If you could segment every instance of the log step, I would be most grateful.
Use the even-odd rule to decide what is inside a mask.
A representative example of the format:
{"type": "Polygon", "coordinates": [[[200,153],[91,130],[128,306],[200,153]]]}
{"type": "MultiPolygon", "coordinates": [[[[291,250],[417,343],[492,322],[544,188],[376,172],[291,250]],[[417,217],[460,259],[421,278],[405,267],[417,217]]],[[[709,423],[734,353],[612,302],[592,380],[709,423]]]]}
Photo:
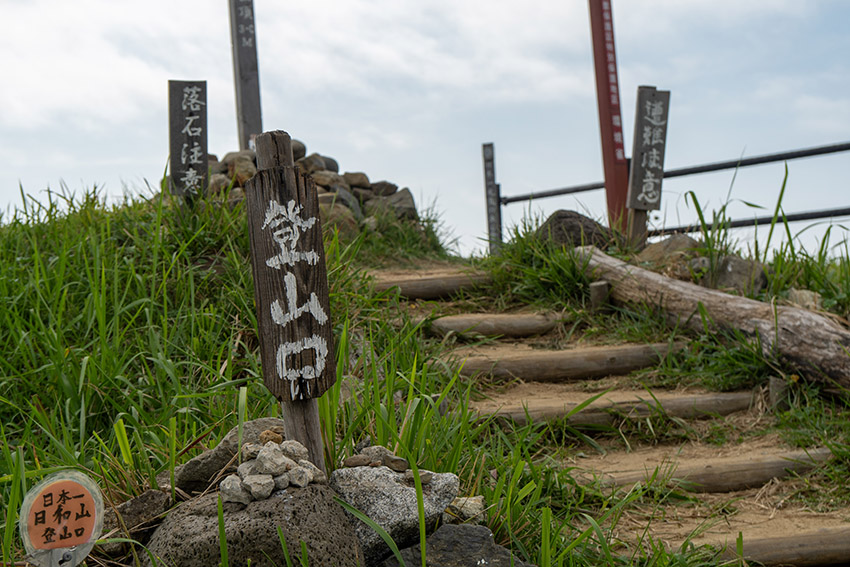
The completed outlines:
{"type": "MultiPolygon", "coordinates": [[[[808,532],[796,533],[792,536],[754,539],[747,539],[745,533],[742,540],[743,556],[746,561],[762,564],[767,567],[790,565],[798,567],[812,567],[830,565],[846,565],[850,556],[850,527],[829,528],[808,532]]],[[[726,548],[720,557],[724,559],[734,560],[737,556],[735,541],[727,542],[726,548]]]]}
{"type": "Polygon", "coordinates": [[[400,295],[410,299],[424,299],[428,300],[445,298],[456,294],[461,291],[470,289],[490,283],[492,279],[490,275],[482,272],[474,272],[468,271],[434,274],[424,273],[420,276],[407,277],[395,279],[377,279],[374,283],[374,289],[379,292],[387,291],[392,288],[398,288],[400,295]]]}
{"type": "Polygon", "coordinates": [[[598,378],[613,375],[626,374],[639,369],[655,365],[668,354],[684,347],[684,343],[658,343],[651,344],[587,347],[564,350],[520,350],[513,352],[505,348],[496,355],[475,355],[465,358],[460,373],[466,376],[472,376],[484,374],[500,380],[519,379],[529,381],[558,381],[575,379],[598,378]]]}
{"type": "Polygon", "coordinates": [[[574,402],[547,401],[530,404],[522,399],[513,404],[503,406],[495,411],[481,411],[480,416],[509,420],[525,426],[529,421],[537,423],[565,419],[568,424],[576,426],[611,426],[621,419],[639,419],[658,413],[681,419],[696,419],[714,416],[721,416],[750,409],[754,401],[754,394],[750,392],[716,393],[689,395],[666,395],[645,392],[626,400],[613,401],[602,398],[575,412],[575,408],[581,404],[574,402]]]}
{"type": "Polygon", "coordinates": [[[443,336],[453,333],[463,336],[482,336],[493,337],[497,336],[515,338],[545,334],[555,328],[559,321],[559,317],[553,314],[468,314],[441,317],[430,322],[430,329],[436,333],[443,336]]]}
{"type": "Polygon", "coordinates": [[[729,492],[762,486],[774,478],[783,478],[793,473],[801,473],[809,471],[818,464],[831,458],[832,454],[827,447],[805,451],[796,451],[779,454],[715,459],[711,464],[694,466],[686,464],[666,463],[640,471],[632,471],[609,474],[601,473],[603,486],[630,486],[638,482],[657,482],[661,479],[678,484],[683,488],[695,492],[729,492]]]}

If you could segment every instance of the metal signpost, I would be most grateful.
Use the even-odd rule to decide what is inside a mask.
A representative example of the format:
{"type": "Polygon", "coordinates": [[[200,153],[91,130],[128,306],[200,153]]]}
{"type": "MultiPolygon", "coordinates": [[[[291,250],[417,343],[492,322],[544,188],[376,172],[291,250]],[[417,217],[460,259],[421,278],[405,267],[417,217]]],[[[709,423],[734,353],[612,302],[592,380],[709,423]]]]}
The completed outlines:
{"type": "Polygon", "coordinates": [[[664,176],[664,160],[670,96],[670,91],[660,91],[651,86],[639,86],[637,96],[634,141],[628,192],[629,224],[629,240],[634,246],[642,247],[646,240],[647,230],[646,221],[647,215],[646,210],[660,210],[662,180],[664,176]]]}
{"type": "Polygon", "coordinates": [[[497,252],[502,243],[502,229],[501,214],[500,187],[495,180],[495,170],[494,147],[493,143],[484,143],[482,147],[484,170],[485,188],[487,212],[488,232],[488,236],[490,253],[493,254],[497,252]]]}
{"type": "Polygon", "coordinates": [[[262,131],[259,80],[254,7],[253,0],[229,0],[230,9],[231,39],[233,58],[239,144],[240,150],[254,149],[254,140],[262,131]]]}
{"type": "Polygon", "coordinates": [[[82,563],[93,547],[102,530],[104,509],[102,496],[98,487],[90,478],[76,471],[63,471],[46,477],[25,495],[19,518],[20,533],[27,552],[27,562],[40,567],[74,567],[82,563]]]}
{"type": "Polygon", "coordinates": [[[306,446],[315,465],[324,470],[323,447],[319,423],[317,399],[336,382],[336,363],[330,315],[329,295],[317,191],[311,178],[300,173],[293,166],[291,143],[288,133],[277,131],[261,134],[257,139],[258,172],[246,185],[246,198],[262,365],[265,385],[281,402],[286,438],[297,440],[306,446]]]}
{"type": "Polygon", "coordinates": [[[181,81],[169,80],[169,125],[170,175],[169,189],[172,194],[187,197],[202,195],[208,181],[207,110],[206,81],[181,81]]]}
{"type": "Polygon", "coordinates": [[[611,0],[589,0],[592,39],[604,172],[609,221],[611,228],[625,230],[626,212],[626,197],[628,178],[628,170],[625,151],[613,27],[611,0]]]}

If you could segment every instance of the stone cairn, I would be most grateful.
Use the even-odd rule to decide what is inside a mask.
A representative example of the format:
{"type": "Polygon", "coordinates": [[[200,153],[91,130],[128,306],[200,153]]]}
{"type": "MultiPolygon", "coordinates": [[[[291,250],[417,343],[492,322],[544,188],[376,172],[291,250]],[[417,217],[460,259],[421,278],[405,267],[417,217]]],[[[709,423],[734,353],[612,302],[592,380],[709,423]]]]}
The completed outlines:
{"type": "MultiPolygon", "coordinates": [[[[306,155],[306,146],[298,140],[292,140],[295,166],[313,179],[317,186],[320,208],[323,224],[330,224],[338,228],[343,235],[354,235],[361,229],[375,230],[377,226],[377,217],[382,214],[389,214],[399,219],[415,220],[419,218],[413,196],[408,188],[399,189],[397,184],[387,181],[371,181],[364,172],[339,172],[339,165],[334,158],[314,153],[306,155]]],[[[209,155],[210,175],[207,198],[225,200],[232,208],[244,200],[244,184],[257,173],[256,154],[252,149],[227,153],[220,161],[213,155],[209,155]]]]}

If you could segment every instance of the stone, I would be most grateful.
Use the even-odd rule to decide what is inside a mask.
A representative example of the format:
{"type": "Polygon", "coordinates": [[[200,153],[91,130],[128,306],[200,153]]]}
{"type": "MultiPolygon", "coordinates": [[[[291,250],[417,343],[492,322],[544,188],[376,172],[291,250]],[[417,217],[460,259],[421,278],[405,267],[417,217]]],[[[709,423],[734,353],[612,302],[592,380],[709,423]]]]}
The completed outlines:
{"type": "Polygon", "coordinates": [[[339,172],[339,167],[338,163],[334,158],[327,156],[322,156],[325,164],[325,169],[332,172],[337,173],[339,172]]]}
{"type": "Polygon", "coordinates": [[[709,277],[708,285],[716,289],[727,290],[732,290],[742,295],[757,295],[767,284],[767,277],[764,265],[757,261],[745,259],[731,255],[722,257],[718,263],[716,273],[713,278],[709,277]]]}
{"type": "Polygon", "coordinates": [[[347,457],[342,463],[344,467],[352,468],[350,467],[368,466],[371,461],[369,457],[361,454],[357,454],[347,457]]]}
{"type": "MultiPolygon", "coordinates": [[[[246,461],[256,459],[262,447],[265,443],[260,440],[260,443],[243,443],[242,450],[241,454],[243,463],[246,461]]],[[[262,433],[261,436],[262,439],[262,433]]]]}
{"type": "Polygon", "coordinates": [[[364,204],[369,201],[375,197],[374,193],[370,190],[357,187],[351,187],[351,191],[354,196],[358,199],[361,204],[364,204]]]}
{"type": "Polygon", "coordinates": [[[791,288],[788,292],[787,298],[789,302],[802,308],[814,311],[820,310],[822,306],[821,302],[822,298],[820,294],[816,292],[808,290],[791,288]]]}
{"type": "Polygon", "coordinates": [[[297,465],[288,471],[290,485],[299,488],[307,487],[313,479],[313,476],[311,470],[299,465],[297,465]]]}
{"type": "Polygon", "coordinates": [[[342,175],[344,180],[351,188],[359,188],[371,190],[371,184],[367,175],[362,172],[346,172],[342,175]]]}
{"type": "MultiPolygon", "coordinates": [[[[433,478],[433,473],[426,470],[420,469],[419,472],[420,482],[423,486],[430,483],[433,478]]],[[[404,471],[404,480],[409,483],[415,484],[415,476],[412,469],[408,469],[404,471]]]]}
{"type": "Polygon", "coordinates": [[[311,176],[314,182],[321,187],[345,186],[347,189],[348,185],[338,173],[326,170],[312,172],[311,176]]]}
{"type": "MultiPolygon", "coordinates": [[[[378,219],[374,216],[369,216],[364,219],[362,223],[363,228],[369,232],[373,232],[377,231],[378,225],[379,224],[378,219]]],[[[379,234],[374,235],[379,238],[382,236],[379,234]]]]}
{"type": "Polygon", "coordinates": [[[282,490],[288,487],[290,483],[290,478],[288,473],[285,473],[274,477],[275,490],[282,490]]]}
{"type": "Polygon", "coordinates": [[[259,441],[260,445],[263,446],[270,442],[277,444],[283,443],[283,435],[274,431],[266,430],[260,434],[259,441]]]}
{"type": "Polygon", "coordinates": [[[229,475],[220,483],[219,488],[220,494],[223,502],[247,504],[251,502],[253,498],[249,490],[244,486],[241,478],[237,475],[229,475]]]}
{"type": "Polygon", "coordinates": [[[314,153],[296,160],[295,164],[307,174],[311,174],[318,171],[326,170],[328,168],[325,166],[324,159],[318,154],[314,153]]]}
{"type": "Polygon", "coordinates": [[[271,474],[257,474],[255,475],[250,475],[243,479],[242,482],[243,486],[249,491],[254,500],[262,500],[268,498],[275,489],[275,481],[271,474]]]}
{"type": "Polygon", "coordinates": [[[370,435],[365,435],[355,446],[355,453],[362,454],[364,449],[373,445],[372,439],[370,435]]]}
{"type": "Polygon", "coordinates": [[[572,248],[583,245],[592,245],[604,250],[611,244],[615,242],[615,238],[609,229],[603,226],[592,219],[574,211],[564,210],[558,210],[548,217],[546,221],[537,229],[536,234],[541,240],[550,241],[556,245],[572,248]]]}
{"type": "Polygon", "coordinates": [[[287,440],[280,444],[281,449],[286,456],[297,463],[299,461],[303,459],[309,459],[309,452],[300,442],[293,440],[287,440]]]}
{"type": "Polygon", "coordinates": [[[293,154],[293,159],[296,161],[306,156],[306,145],[302,142],[293,138],[291,141],[293,154]]]}
{"type": "Polygon", "coordinates": [[[335,202],[332,204],[324,204],[320,203],[320,217],[322,226],[337,230],[341,237],[349,239],[356,237],[359,233],[359,226],[353,212],[347,207],[340,203],[335,202]]]}
{"type": "MultiPolygon", "coordinates": [[[[150,489],[140,495],[118,505],[114,508],[108,506],[104,512],[103,531],[104,537],[114,530],[118,530],[111,537],[120,537],[131,538],[144,545],[148,541],[157,521],[158,517],[167,511],[171,503],[170,495],[160,490],[150,489]],[[126,527],[127,532],[123,531],[122,524],[126,527]]],[[[99,547],[104,554],[112,556],[123,555],[128,549],[128,544],[123,542],[104,543],[99,547]]]]}
{"type": "Polygon", "coordinates": [[[293,468],[296,464],[293,459],[287,456],[281,444],[269,442],[263,446],[258,455],[256,461],[256,469],[259,474],[266,474],[276,476],[288,471],[293,468]]]}
{"type": "Polygon", "coordinates": [[[246,182],[250,179],[258,172],[255,163],[250,158],[241,157],[228,164],[228,169],[227,176],[233,180],[233,184],[236,186],[244,187],[246,182]]]}
{"type": "Polygon", "coordinates": [[[346,187],[338,186],[333,187],[337,201],[341,202],[352,211],[354,218],[359,222],[363,220],[364,218],[358,199],[354,197],[346,187]]]}
{"type": "MultiPolygon", "coordinates": [[[[419,522],[416,490],[404,481],[403,476],[385,467],[338,468],[331,474],[330,485],[342,499],[369,517],[384,529],[400,547],[412,546],[419,538],[419,522]]],[[[445,509],[457,495],[459,484],[457,476],[451,473],[433,474],[432,482],[422,489],[426,529],[431,531],[445,509]]],[[[391,553],[381,538],[368,526],[352,516],[356,533],[363,549],[367,564],[376,564],[391,553]]]]}
{"type": "Polygon", "coordinates": [[[382,457],[381,461],[384,466],[386,466],[392,470],[398,472],[404,472],[409,469],[409,464],[407,460],[401,457],[398,457],[394,455],[387,454],[382,457]]]}
{"type": "Polygon", "coordinates": [[[640,253],[636,255],[635,260],[639,263],[647,263],[653,265],[667,265],[675,258],[694,256],[696,254],[696,250],[700,245],[698,241],[684,234],[674,234],[661,241],[649,244],[640,253]]]}
{"type": "Polygon", "coordinates": [[[226,191],[231,186],[231,179],[226,175],[222,173],[215,173],[210,176],[208,185],[207,194],[208,197],[214,197],[226,191]]]}
{"type": "Polygon", "coordinates": [[[370,188],[374,194],[374,195],[384,197],[390,196],[398,191],[398,185],[387,181],[378,181],[370,184],[370,188]]]}
{"type": "Polygon", "coordinates": [[[418,216],[412,194],[407,188],[405,188],[387,197],[381,197],[377,196],[368,201],[365,205],[366,215],[385,214],[390,213],[397,218],[414,220],[418,219],[418,216]]]}
{"type": "Polygon", "coordinates": [[[244,461],[237,467],[237,475],[243,480],[248,476],[259,474],[261,474],[258,470],[257,462],[255,458],[250,460],[244,461]]]}
{"type": "MultiPolygon", "coordinates": [[[[313,485],[300,490],[285,490],[274,493],[267,499],[246,504],[224,503],[224,522],[230,565],[245,566],[250,561],[251,567],[268,567],[287,565],[277,532],[278,525],[283,530],[290,555],[300,558],[301,541],[305,543],[310,566],[346,566],[363,565],[364,561],[356,536],[341,506],[334,501],[334,492],[326,485],[313,485]]],[[[217,506],[218,494],[210,493],[183,504],[171,512],[156,531],[148,544],[148,549],[158,560],[160,565],[176,565],[182,567],[207,567],[221,563],[217,506]]],[[[147,554],[140,554],[144,567],[151,567],[151,561],[147,554]]]]}
{"type": "MultiPolygon", "coordinates": [[[[466,524],[462,525],[443,525],[426,540],[426,559],[428,567],[534,567],[530,564],[522,561],[505,548],[496,544],[492,532],[485,526],[466,524]]],[[[402,550],[400,554],[406,565],[419,565],[421,560],[421,552],[418,544],[402,550]]],[[[381,563],[381,567],[399,567],[399,563],[394,556],[381,563]]]]}
{"type": "Polygon", "coordinates": [[[298,466],[304,468],[310,472],[311,476],[312,482],[321,483],[326,483],[328,479],[326,474],[309,460],[303,459],[298,462],[298,466]]]}
{"type": "Polygon", "coordinates": [[[215,160],[211,159],[216,156],[209,155],[209,166],[211,175],[220,174],[227,174],[227,164],[224,163],[216,159],[215,160]]]}
{"type": "Polygon", "coordinates": [[[229,192],[227,198],[227,206],[232,210],[234,209],[244,201],[245,195],[243,189],[239,187],[233,187],[229,192]]]}
{"type": "Polygon", "coordinates": [[[442,524],[479,523],[483,523],[486,521],[484,496],[479,495],[472,497],[457,497],[447,508],[442,517],[442,524]]]}
{"type": "Polygon", "coordinates": [[[245,150],[235,151],[226,153],[220,162],[226,166],[227,166],[240,159],[246,159],[250,160],[256,164],[256,151],[249,149],[245,150]]]}
{"type": "MultiPolygon", "coordinates": [[[[215,479],[220,472],[235,472],[236,466],[232,461],[238,449],[238,427],[233,427],[216,447],[197,456],[175,470],[175,483],[178,488],[188,493],[205,491],[215,479]]],[[[262,418],[243,423],[243,444],[259,442],[259,436],[262,431],[278,426],[282,428],[283,424],[282,420],[275,418],[262,418]]]]}
{"type": "Polygon", "coordinates": [[[388,455],[392,456],[393,454],[390,450],[383,446],[379,445],[371,445],[363,448],[360,452],[360,454],[368,458],[370,462],[378,461],[382,461],[384,456],[388,455]]]}

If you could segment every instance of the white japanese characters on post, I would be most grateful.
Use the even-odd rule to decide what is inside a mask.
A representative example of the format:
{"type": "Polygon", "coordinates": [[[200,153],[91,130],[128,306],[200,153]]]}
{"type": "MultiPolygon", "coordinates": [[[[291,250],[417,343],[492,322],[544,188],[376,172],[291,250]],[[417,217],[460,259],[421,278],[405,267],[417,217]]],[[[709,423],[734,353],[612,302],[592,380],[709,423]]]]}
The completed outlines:
{"type": "Polygon", "coordinates": [[[641,86],[638,90],[634,146],[634,154],[632,158],[628,198],[628,208],[640,210],[656,210],[660,208],[662,179],[664,174],[664,161],[670,92],[657,90],[653,87],[641,86]]]}
{"type": "Polygon", "coordinates": [[[254,138],[262,132],[259,86],[258,61],[256,39],[256,26],[253,0],[230,0],[231,41],[233,56],[238,132],[240,149],[254,148],[254,138]]]}
{"type": "Polygon", "coordinates": [[[487,143],[482,145],[482,151],[484,167],[485,187],[489,242],[489,248],[491,253],[497,252],[502,242],[502,234],[500,190],[495,178],[494,147],[493,143],[487,143]]]}
{"type": "Polygon", "coordinates": [[[316,188],[311,179],[300,174],[293,167],[272,167],[260,170],[246,187],[247,209],[255,286],[255,294],[265,386],[279,399],[287,402],[319,398],[336,380],[336,366],[334,362],[332,329],[329,314],[329,295],[316,188]]]}
{"type": "Polygon", "coordinates": [[[170,177],[169,189],[174,195],[189,196],[201,194],[206,186],[208,174],[206,86],[206,81],[169,81],[169,121],[170,177]]]}

